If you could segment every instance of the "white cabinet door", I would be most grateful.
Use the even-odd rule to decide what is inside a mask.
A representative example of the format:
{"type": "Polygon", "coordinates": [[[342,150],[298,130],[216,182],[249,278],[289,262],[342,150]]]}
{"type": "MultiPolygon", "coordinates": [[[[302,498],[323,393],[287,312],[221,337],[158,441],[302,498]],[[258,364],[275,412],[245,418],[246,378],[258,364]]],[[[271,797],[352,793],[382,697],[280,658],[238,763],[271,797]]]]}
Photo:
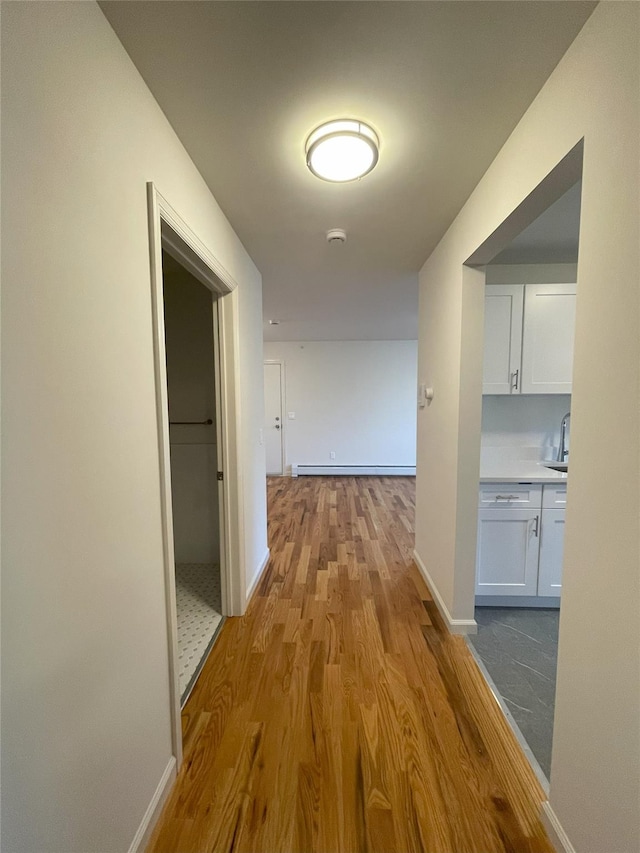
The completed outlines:
{"type": "Polygon", "coordinates": [[[560,596],[561,592],[565,515],[565,509],[543,509],[541,529],[537,595],[542,596],[560,596]]]}
{"type": "Polygon", "coordinates": [[[485,292],[484,346],[483,375],[483,394],[504,394],[519,393],[524,285],[507,286],[499,285],[486,285],[485,292]]]}
{"type": "Polygon", "coordinates": [[[571,393],[572,384],[576,291],[576,284],[550,284],[540,285],[532,284],[525,287],[524,321],[522,343],[522,369],[521,394],[571,393]]]}
{"type": "Polygon", "coordinates": [[[476,595],[536,595],[538,583],[538,570],[540,510],[506,509],[480,509],[478,515],[478,536],[476,578],[476,595]]]}

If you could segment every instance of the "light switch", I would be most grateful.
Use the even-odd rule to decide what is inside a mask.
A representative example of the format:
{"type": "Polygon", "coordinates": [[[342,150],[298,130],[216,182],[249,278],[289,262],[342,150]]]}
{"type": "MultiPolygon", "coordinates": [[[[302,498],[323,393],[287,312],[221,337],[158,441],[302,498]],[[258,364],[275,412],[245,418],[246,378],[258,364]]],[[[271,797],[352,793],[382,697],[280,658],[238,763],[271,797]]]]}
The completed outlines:
{"type": "Polygon", "coordinates": [[[292,420],[295,419],[296,415],[296,413],[291,411],[289,412],[288,413],[288,418],[292,420]]]}

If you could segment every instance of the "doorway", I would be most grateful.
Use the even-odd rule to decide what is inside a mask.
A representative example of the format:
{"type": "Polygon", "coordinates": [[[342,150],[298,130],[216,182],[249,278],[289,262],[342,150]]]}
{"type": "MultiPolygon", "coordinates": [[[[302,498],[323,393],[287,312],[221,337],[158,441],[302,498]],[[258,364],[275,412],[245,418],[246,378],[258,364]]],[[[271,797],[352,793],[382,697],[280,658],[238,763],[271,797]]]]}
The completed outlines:
{"type": "Polygon", "coordinates": [[[185,704],[223,623],[221,568],[220,509],[217,482],[218,469],[216,383],[216,350],[213,331],[215,319],[214,312],[216,297],[164,249],[162,260],[170,451],[178,653],[178,678],[181,707],[185,704]]]}
{"type": "MultiPolygon", "coordinates": [[[[189,430],[215,426],[215,443],[220,579],[220,609],[222,615],[242,615],[246,605],[246,582],[242,557],[244,532],[242,506],[243,502],[239,433],[239,332],[237,284],[217,258],[158,191],[152,182],[147,187],[150,247],[152,314],[160,491],[168,655],[168,695],[172,727],[172,750],[178,770],[182,761],[182,731],[178,636],[174,530],[171,430],[179,426],[189,430]],[[212,424],[170,424],[165,327],[165,305],[163,271],[163,251],[189,273],[209,294],[206,311],[213,333],[215,416],[211,413],[212,424]]],[[[211,439],[202,442],[211,454],[211,439]]],[[[197,419],[209,420],[208,416],[198,415],[197,419]]]]}
{"type": "Polygon", "coordinates": [[[264,362],[265,431],[266,472],[268,476],[282,476],[284,472],[284,428],[283,411],[284,407],[283,380],[284,365],[281,361],[270,360],[264,362]]]}
{"type": "Polygon", "coordinates": [[[548,789],[552,754],[559,627],[561,615],[564,534],[567,499],[575,315],[576,311],[581,198],[581,168],[576,181],[485,264],[483,376],[476,566],[475,613],[478,633],[468,638],[471,649],[544,788],[548,789]]]}

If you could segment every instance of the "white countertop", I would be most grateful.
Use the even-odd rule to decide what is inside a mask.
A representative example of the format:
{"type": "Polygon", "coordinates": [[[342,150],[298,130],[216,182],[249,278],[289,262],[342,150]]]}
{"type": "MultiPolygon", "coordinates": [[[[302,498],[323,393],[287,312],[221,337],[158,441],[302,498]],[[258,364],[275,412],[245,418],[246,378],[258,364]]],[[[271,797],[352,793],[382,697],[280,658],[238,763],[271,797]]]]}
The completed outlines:
{"type": "Polygon", "coordinates": [[[507,483],[525,482],[530,483],[552,483],[560,481],[567,481],[567,474],[547,468],[540,464],[543,459],[549,459],[553,458],[552,448],[548,448],[546,453],[539,448],[497,447],[483,447],[481,452],[480,483],[502,482],[507,483]]]}

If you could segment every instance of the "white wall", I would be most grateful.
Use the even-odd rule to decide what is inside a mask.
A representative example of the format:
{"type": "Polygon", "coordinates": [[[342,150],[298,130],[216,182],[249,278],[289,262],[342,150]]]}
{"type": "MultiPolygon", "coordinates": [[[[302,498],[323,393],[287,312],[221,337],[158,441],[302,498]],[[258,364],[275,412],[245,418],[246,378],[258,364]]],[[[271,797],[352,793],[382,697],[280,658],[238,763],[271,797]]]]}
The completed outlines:
{"type": "Polygon", "coordinates": [[[176,563],[219,563],[219,520],[217,470],[215,378],[214,360],[213,307],[211,292],[168,255],[163,252],[163,270],[167,379],[170,422],[199,421],[213,420],[212,425],[170,425],[171,480],[174,550],[176,563]]]}
{"type": "Polygon", "coordinates": [[[2,5],[3,294],[2,317],[3,408],[2,629],[2,849],[8,851],[126,851],[172,757],[154,374],[146,181],[151,180],[240,285],[231,297],[237,305],[240,333],[241,433],[239,437],[243,467],[244,556],[249,583],[266,551],[264,457],[257,438],[263,415],[261,293],[260,276],[96,4],[56,2],[2,5]]]}
{"type": "Polygon", "coordinates": [[[525,115],[421,272],[419,371],[428,374],[437,394],[432,405],[419,414],[416,549],[443,601],[455,619],[472,619],[479,440],[482,335],[476,332],[482,321],[482,274],[462,267],[465,262],[583,137],[584,155],[572,415],[572,462],[569,486],[550,802],[578,853],[637,853],[640,846],[640,697],[639,446],[639,211],[639,5],[613,2],[600,4],[525,115]]]}
{"type": "Polygon", "coordinates": [[[482,446],[536,447],[545,448],[549,451],[543,457],[548,459],[553,447],[558,448],[560,432],[560,424],[563,417],[571,408],[571,395],[485,395],[482,400],[482,446]]]}
{"type": "Polygon", "coordinates": [[[562,264],[555,264],[527,264],[487,265],[485,272],[486,276],[486,284],[523,284],[534,283],[538,284],[551,283],[577,283],[577,265],[568,263],[562,264]]]}
{"type": "Polygon", "coordinates": [[[414,466],[416,445],[417,341],[313,341],[309,342],[264,342],[264,358],[284,361],[285,367],[285,466],[288,471],[291,465],[351,465],[414,466]],[[295,421],[287,418],[290,411],[295,412],[295,421]],[[331,451],[336,453],[335,460],[330,458],[331,451]]]}

